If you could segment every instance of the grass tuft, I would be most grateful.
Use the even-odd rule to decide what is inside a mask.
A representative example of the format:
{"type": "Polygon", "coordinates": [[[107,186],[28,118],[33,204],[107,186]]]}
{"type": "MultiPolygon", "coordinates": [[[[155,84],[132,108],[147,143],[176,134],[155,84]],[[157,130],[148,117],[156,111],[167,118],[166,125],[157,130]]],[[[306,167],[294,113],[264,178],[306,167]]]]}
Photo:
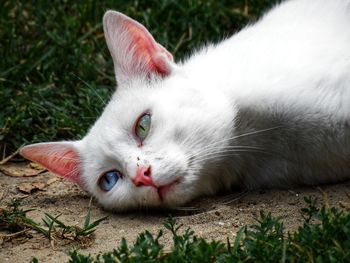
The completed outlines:
{"type": "Polygon", "coordinates": [[[25,210],[20,207],[20,203],[16,200],[13,200],[5,207],[0,208],[0,229],[3,230],[11,232],[9,233],[23,232],[24,230],[31,229],[35,230],[40,233],[47,235],[47,231],[38,224],[33,220],[27,216],[28,212],[35,210],[36,209],[27,209],[25,210]]]}
{"type": "Polygon", "coordinates": [[[24,210],[20,207],[20,203],[14,199],[7,207],[0,209],[0,230],[12,233],[24,233],[28,230],[33,230],[43,235],[51,241],[60,240],[68,240],[80,242],[84,245],[92,243],[89,240],[94,237],[92,235],[100,223],[109,217],[104,217],[90,223],[91,203],[90,202],[85,219],[85,222],[83,227],[68,225],[58,219],[61,215],[53,216],[47,213],[46,212],[42,220],[46,227],[43,227],[28,216],[27,213],[36,209],[30,209],[24,210]]]}

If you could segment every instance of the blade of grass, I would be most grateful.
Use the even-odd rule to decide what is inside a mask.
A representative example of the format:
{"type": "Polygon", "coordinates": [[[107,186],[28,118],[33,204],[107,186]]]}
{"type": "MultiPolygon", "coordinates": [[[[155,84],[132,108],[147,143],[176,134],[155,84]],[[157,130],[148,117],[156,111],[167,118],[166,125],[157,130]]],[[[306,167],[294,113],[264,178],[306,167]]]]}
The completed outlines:
{"type": "Polygon", "coordinates": [[[86,216],[85,219],[84,225],[84,229],[88,227],[90,223],[91,210],[91,206],[92,198],[91,196],[89,203],[86,216]]]}

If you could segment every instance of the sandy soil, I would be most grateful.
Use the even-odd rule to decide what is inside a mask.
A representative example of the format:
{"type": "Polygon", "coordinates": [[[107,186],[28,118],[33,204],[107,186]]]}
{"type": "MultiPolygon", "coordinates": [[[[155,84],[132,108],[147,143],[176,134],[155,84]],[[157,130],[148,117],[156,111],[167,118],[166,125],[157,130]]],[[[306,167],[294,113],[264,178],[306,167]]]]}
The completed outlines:
{"type": "MultiPolygon", "coordinates": [[[[258,215],[260,211],[270,212],[277,217],[281,217],[287,229],[293,231],[299,225],[302,220],[300,209],[305,206],[304,196],[315,196],[322,200],[322,192],[327,193],[330,205],[342,208],[350,208],[350,181],[340,184],[317,187],[301,188],[290,190],[268,190],[245,193],[234,192],[228,195],[209,198],[202,198],[193,202],[189,206],[196,207],[196,211],[154,211],[132,212],[121,214],[113,214],[104,210],[93,201],[91,212],[92,220],[108,215],[109,219],[102,223],[95,232],[95,238],[87,248],[82,248],[81,252],[88,254],[95,254],[113,249],[118,245],[122,237],[126,238],[128,242],[133,242],[139,232],[146,230],[156,233],[163,227],[163,222],[170,213],[182,224],[195,230],[198,235],[211,239],[226,240],[227,237],[233,237],[240,227],[254,222],[254,216],[258,215]]],[[[47,172],[30,177],[24,177],[19,174],[15,177],[6,175],[0,171],[0,199],[2,205],[13,198],[22,199],[23,208],[36,208],[27,215],[40,223],[45,212],[55,216],[61,214],[59,219],[69,225],[83,225],[90,198],[76,186],[57,177],[47,172]],[[25,187],[24,183],[34,183],[38,183],[40,190],[27,194],[19,190],[20,186],[25,187]]],[[[7,233],[0,230],[0,262],[29,262],[34,256],[38,258],[40,262],[64,262],[68,259],[67,251],[80,244],[60,241],[51,242],[46,238],[34,232],[29,232],[23,236],[7,240],[1,239],[7,233]]],[[[168,233],[163,236],[164,243],[171,247],[171,238],[168,233]]],[[[23,163],[19,166],[27,165],[23,163]]],[[[28,168],[24,173],[28,173],[28,168]]]]}

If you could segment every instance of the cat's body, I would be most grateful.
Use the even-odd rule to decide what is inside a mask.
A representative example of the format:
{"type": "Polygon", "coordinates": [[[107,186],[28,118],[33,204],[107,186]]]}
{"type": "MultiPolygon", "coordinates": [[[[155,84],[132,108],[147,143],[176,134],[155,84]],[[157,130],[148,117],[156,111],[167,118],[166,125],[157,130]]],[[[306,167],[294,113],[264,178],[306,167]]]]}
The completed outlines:
{"type": "Polygon", "coordinates": [[[254,154],[243,154],[225,161],[224,170],[228,170],[223,179],[230,178],[230,184],[227,180],[225,185],[236,184],[252,187],[290,187],[296,184],[315,184],[333,182],[350,178],[350,1],[288,1],[268,14],[257,24],[246,28],[236,35],[218,45],[206,48],[185,64],[185,71],[199,90],[205,88],[224,93],[236,110],[233,136],[276,127],[269,131],[241,137],[231,141],[231,145],[245,145],[261,148],[254,154]]]}
{"type": "MultiPolygon", "coordinates": [[[[69,178],[91,193],[106,207],[118,210],[146,206],[174,206],[182,204],[195,197],[238,186],[245,188],[290,187],[301,184],[311,185],[341,181],[350,178],[350,0],[296,0],[285,2],[271,11],[260,21],[217,45],[211,45],[194,54],[185,62],[175,65],[170,54],[155,42],[141,25],[119,13],[107,12],[103,20],[107,42],[114,60],[119,87],[102,115],[83,140],[76,142],[41,144],[24,147],[22,154],[45,165],[54,172],[69,178]],[[110,191],[101,190],[101,180],[107,171],[117,171],[108,175],[117,180],[110,191]],[[139,127],[140,118],[151,125],[141,142],[135,127],[139,127]],[[74,160],[67,164],[64,160],[74,160]]],[[[111,181],[107,179],[107,188],[111,181]]]]}

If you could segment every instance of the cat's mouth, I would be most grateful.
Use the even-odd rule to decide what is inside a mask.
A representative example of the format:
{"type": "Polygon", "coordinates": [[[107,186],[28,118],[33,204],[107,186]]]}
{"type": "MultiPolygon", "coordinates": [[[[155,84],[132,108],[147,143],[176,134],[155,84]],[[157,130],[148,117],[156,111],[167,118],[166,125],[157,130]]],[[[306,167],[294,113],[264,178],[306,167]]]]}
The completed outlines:
{"type": "Polygon", "coordinates": [[[177,179],[172,182],[168,184],[161,186],[157,187],[157,192],[161,201],[163,201],[168,192],[172,189],[171,188],[176,185],[179,184],[180,180],[181,179],[177,179]]]}

